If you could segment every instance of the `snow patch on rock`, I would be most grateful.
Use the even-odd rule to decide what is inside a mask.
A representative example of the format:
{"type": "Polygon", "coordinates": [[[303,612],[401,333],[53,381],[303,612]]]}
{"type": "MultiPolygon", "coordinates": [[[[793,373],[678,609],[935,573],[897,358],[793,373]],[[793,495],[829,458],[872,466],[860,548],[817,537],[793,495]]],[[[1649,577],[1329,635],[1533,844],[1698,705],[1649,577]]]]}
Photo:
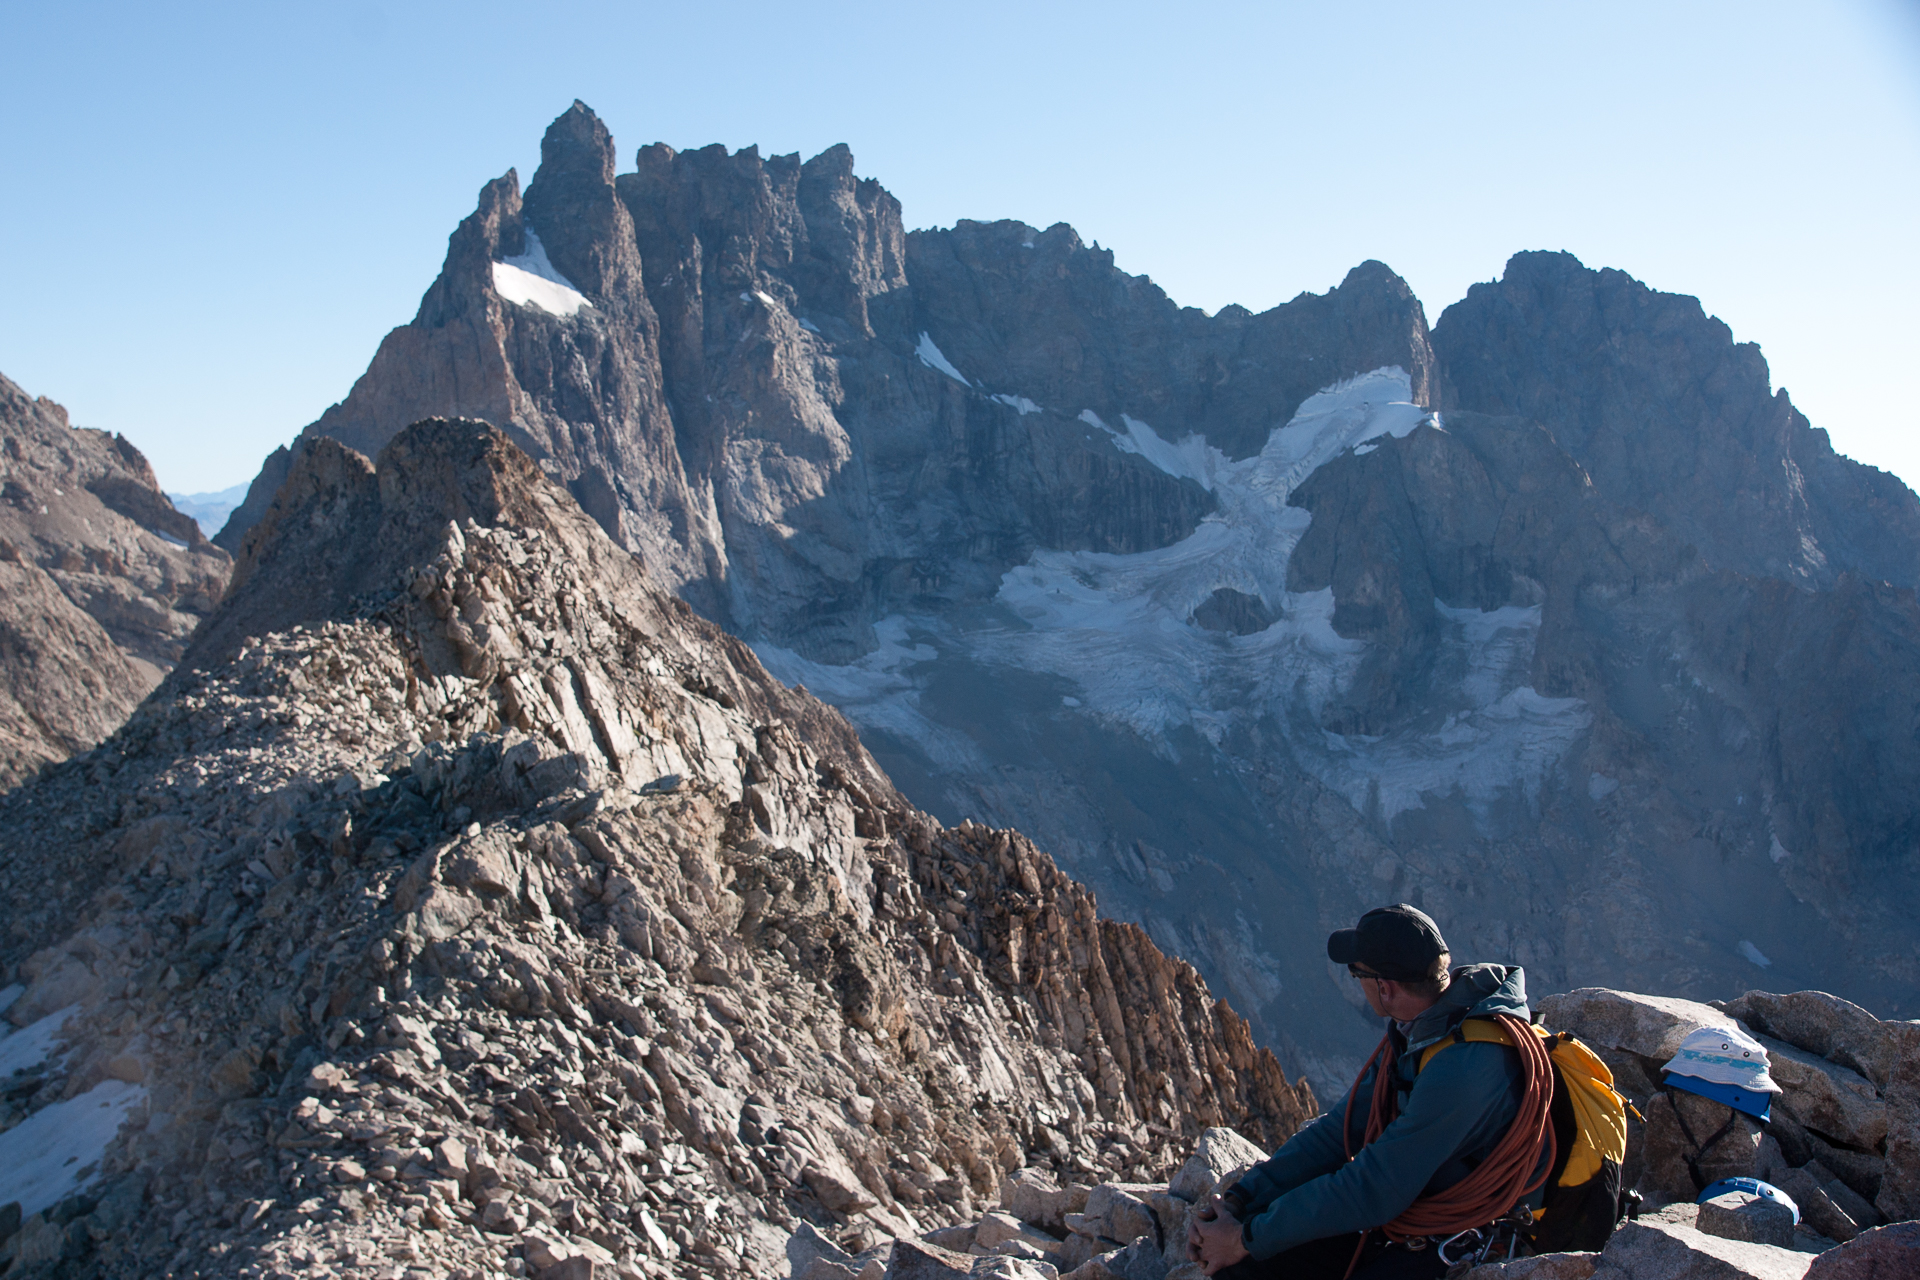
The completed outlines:
{"type": "Polygon", "coordinates": [[[96,1177],[100,1160],[124,1121],[148,1097],[145,1087],[109,1079],[78,1096],[43,1108],[0,1136],[0,1202],[19,1201],[23,1216],[35,1215],[73,1194],[96,1177]]]}
{"type": "MultiPolygon", "coordinates": [[[[130,1112],[146,1098],[145,1088],[109,1079],[81,1095],[44,1107],[0,1135],[0,1204],[19,1200],[23,1215],[32,1215],[55,1204],[92,1180],[104,1151],[130,1112]]],[[[62,1032],[82,1007],[74,1003],[0,1038],[0,1081],[39,1067],[59,1053],[62,1032]]]]}
{"type": "Polygon", "coordinates": [[[16,1072],[31,1070],[49,1059],[66,1023],[80,1011],[80,1004],[72,1004],[54,1012],[0,1039],[0,1080],[10,1079],[16,1072]]]}
{"type": "Polygon", "coordinates": [[[909,621],[896,613],[874,624],[877,647],[854,663],[842,665],[818,663],[780,646],[762,642],[753,649],[769,672],[789,685],[800,685],[841,710],[865,731],[889,733],[917,745],[937,768],[960,772],[989,767],[986,758],[966,734],[935,722],[922,710],[919,690],[907,669],[936,659],[939,651],[931,645],[909,643],[909,621]]]}
{"type": "Polygon", "coordinates": [[[963,385],[971,387],[973,384],[952,365],[931,338],[929,332],[921,331],[915,353],[919,360],[926,366],[946,375],[963,385]]]}
{"type": "MultiPolygon", "coordinates": [[[[1286,588],[1288,562],[1312,517],[1287,499],[1320,466],[1356,444],[1408,435],[1432,415],[1411,401],[1407,373],[1388,367],[1338,384],[1309,399],[1255,457],[1234,461],[1196,435],[1169,444],[1146,423],[1122,414],[1123,432],[1088,410],[1080,418],[1111,436],[1116,447],[1212,490],[1220,507],[1192,535],[1168,547],[1132,554],[1041,551],[1003,577],[999,598],[1028,628],[975,636],[975,657],[1029,671],[1046,671],[1075,682],[1090,714],[1163,745],[1177,729],[1190,728],[1215,744],[1265,718],[1290,727],[1296,705],[1317,718],[1331,698],[1351,685],[1366,647],[1334,632],[1332,591],[1293,593],[1286,588]],[[1188,625],[1194,609],[1222,586],[1258,597],[1279,619],[1251,636],[1224,636],[1188,625]]],[[[1580,700],[1545,698],[1526,683],[1540,622],[1539,608],[1457,609],[1435,602],[1449,629],[1447,660],[1454,684],[1431,716],[1385,738],[1326,733],[1290,736],[1298,763],[1363,810],[1376,803],[1384,820],[1421,805],[1426,794],[1459,794],[1481,807],[1516,786],[1531,799],[1549,768],[1592,722],[1580,700]]]]}
{"type": "Polygon", "coordinates": [[[560,316],[570,316],[592,305],[586,297],[552,265],[538,236],[530,228],[525,232],[526,248],[522,254],[492,263],[493,286],[504,300],[560,316]]]}

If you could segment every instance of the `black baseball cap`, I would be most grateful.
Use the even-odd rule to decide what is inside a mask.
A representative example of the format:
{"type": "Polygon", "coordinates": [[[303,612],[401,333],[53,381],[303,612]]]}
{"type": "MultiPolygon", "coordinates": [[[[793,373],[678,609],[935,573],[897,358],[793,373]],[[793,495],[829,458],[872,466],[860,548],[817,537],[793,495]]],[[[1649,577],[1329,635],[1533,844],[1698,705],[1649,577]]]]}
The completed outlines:
{"type": "Polygon", "coordinates": [[[1433,961],[1450,950],[1432,918],[1411,905],[1399,903],[1369,911],[1360,920],[1356,928],[1339,930],[1329,936],[1327,947],[1329,958],[1338,965],[1359,965],[1381,977],[1397,981],[1418,981],[1427,977],[1433,961]]]}

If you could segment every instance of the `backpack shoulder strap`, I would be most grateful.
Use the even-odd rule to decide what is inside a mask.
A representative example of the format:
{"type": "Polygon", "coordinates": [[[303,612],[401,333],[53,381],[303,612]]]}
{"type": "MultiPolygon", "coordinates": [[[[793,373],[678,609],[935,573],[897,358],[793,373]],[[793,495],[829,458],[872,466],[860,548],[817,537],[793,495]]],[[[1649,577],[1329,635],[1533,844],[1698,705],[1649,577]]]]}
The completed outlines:
{"type": "MultiPolygon", "coordinates": [[[[1514,1042],[1503,1023],[1494,1018],[1466,1018],[1452,1030],[1450,1034],[1421,1051],[1417,1069],[1422,1071],[1435,1055],[1452,1045],[1473,1042],[1490,1042],[1512,1046],[1514,1042]]],[[[1544,1038],[1545,1033],[1537,1026],[1534,1031],[1544,1038]]]]}

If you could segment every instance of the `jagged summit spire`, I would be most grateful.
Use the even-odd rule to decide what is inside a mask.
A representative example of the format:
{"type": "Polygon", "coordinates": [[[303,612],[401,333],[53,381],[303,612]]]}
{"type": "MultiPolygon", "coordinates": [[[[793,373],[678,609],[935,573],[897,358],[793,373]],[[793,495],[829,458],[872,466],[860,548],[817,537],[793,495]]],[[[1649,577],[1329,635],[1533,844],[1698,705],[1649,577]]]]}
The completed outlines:
{"type": "Polygon", "coordinates": [[[570,108],[552,122],[543,136],[541,147],[542,159],[540,173],[576,173],[593,177],[603,184],[612,184],[615,174],[615,155],[611,133],[589,106],[576,99],[570,108]]]}
{"type": "Polygon", "coordinates": [[[855,157],[849,145],[843,141],[827,147],[806,162],[806,170],[823,175],[832,174],[844,178],[852,178],[855,166],[855,157]]]}

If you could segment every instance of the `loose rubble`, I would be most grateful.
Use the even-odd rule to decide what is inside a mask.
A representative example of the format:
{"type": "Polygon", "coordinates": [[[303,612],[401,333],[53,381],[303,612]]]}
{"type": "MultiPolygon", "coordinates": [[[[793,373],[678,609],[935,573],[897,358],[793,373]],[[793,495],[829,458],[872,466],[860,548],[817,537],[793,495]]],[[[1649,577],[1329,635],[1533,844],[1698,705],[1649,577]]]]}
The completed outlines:
{"type": "Polygon", "coordinates": [[[776,1274],[797,1225],[851,1257],[878,1241],[976,1221],[1016,1170],[1047,1223],[1090,1212],[1063,1188],[1146,1177],[1225,1122],[1276,1145],[1316,1111],[1236,1015],[1133,926],[1098,919],[1094,899],[1016,832],[942,826],[902,801],[836,713],[767,677],[749,651],[669,598],[506,439],[482,424],[433,422],[403,432],[374,465],[325,439],[301,446],[280,499],[243,548],[231,594],[170,678],[111,740],[0,800],[3,1012],[0,1168],[56,1107],[128,1100],[128,1123],[72,1159],[72,1185],[0,1211],[0,1264],[13,1276],[712,1276],[776,1274]]]}
{"type": "Polygon", "coordinates": [[[1159,1280],[1167,1276],[1198,1276],[1199,1268],[1184,1258],[1189,1213],[1218,1187],[1228,1186],[1266,1153],[1234,1130],[1218,1126],[1208,1130],[1169,1183],[1110,1182],[1058,1184],[1048,1171],[1024,1167],[1005,1176],[1000,1185],[1000,1207],[969,1225],[929,1233],[917,1240],[887,1240],[858,1255],[836,1250],[801,1227],[788,1245],[793,1280],[846,1280],[850,1277],[997,1275],[1051,1279],[1064,1274],[1079,1280],[1159,1280]]]}

